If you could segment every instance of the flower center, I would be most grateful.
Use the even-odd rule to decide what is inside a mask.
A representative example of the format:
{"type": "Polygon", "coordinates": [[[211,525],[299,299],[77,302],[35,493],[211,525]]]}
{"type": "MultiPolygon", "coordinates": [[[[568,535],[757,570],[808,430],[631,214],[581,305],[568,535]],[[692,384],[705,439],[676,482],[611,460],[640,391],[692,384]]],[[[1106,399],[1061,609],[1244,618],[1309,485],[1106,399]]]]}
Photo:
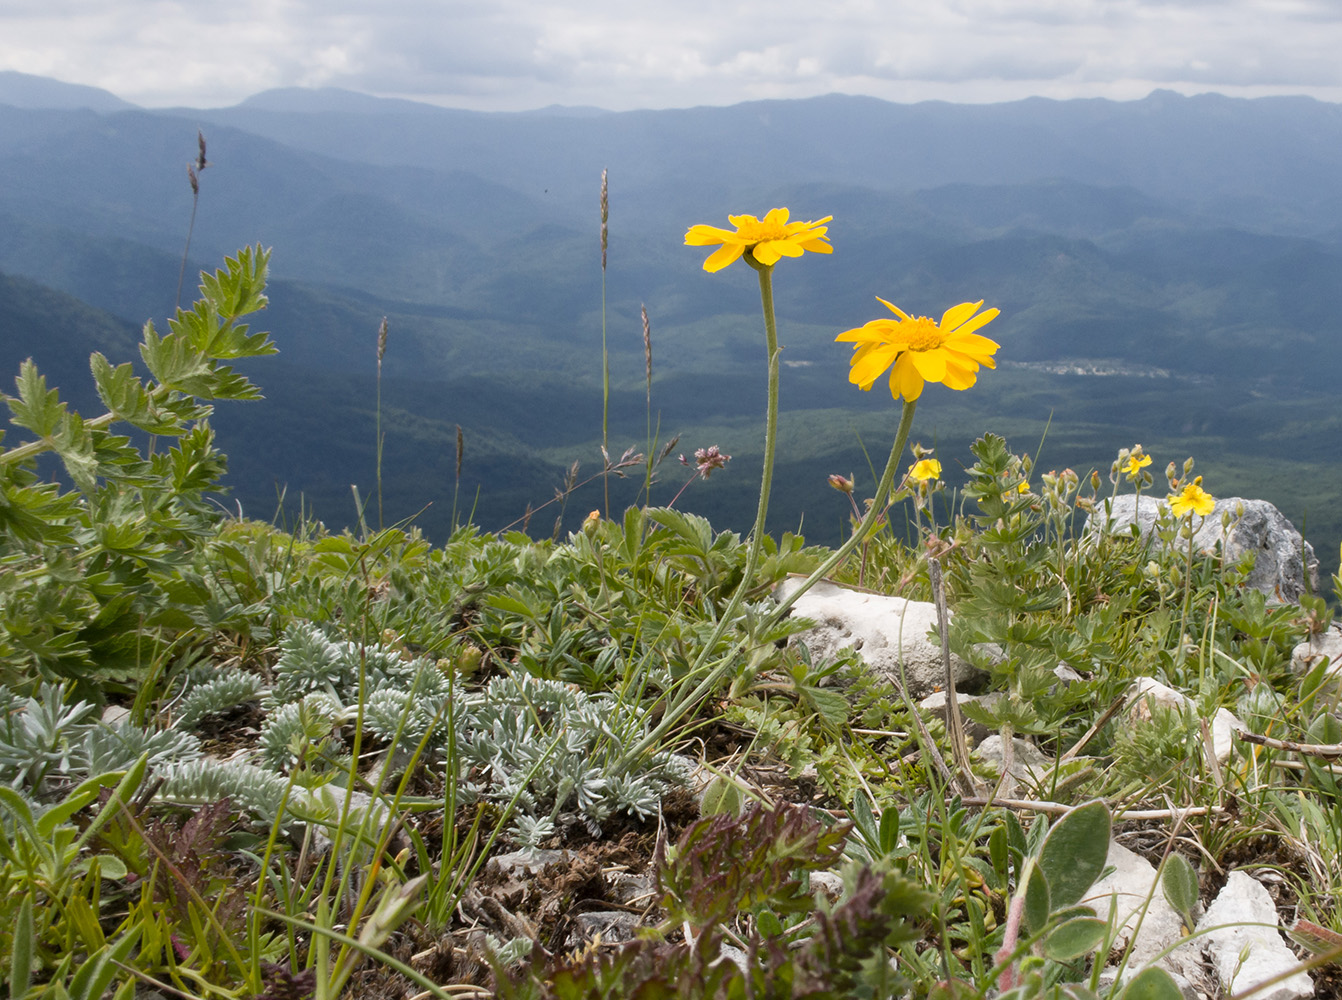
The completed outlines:
{"type": "Polygon", "coordinates": [[[943,346],[944,340],[943,336],[935,321],[930,318],[919,316],[903,323],[901,331],[905,337],[906,350],[925,351],[935,349],[943,346]]]}

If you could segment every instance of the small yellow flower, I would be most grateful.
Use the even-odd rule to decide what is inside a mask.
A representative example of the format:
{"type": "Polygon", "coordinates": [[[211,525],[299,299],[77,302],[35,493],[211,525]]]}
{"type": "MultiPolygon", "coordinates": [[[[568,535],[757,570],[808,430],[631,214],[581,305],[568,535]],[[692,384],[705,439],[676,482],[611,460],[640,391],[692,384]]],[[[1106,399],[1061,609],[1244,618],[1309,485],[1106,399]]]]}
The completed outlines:
{"type": "Polygon", "coordinates": [[[909,473],[911,479],[921,482],[939,479],[941,472],[941,465],[937,459],[922,459],[913,466],[909,473]]]}
{"type": "Polygon", "coordinates": [[[1129,476],[1135,476],[1139,474],[1141,469],[1152,464],[1151,456],[1145,455],[1140,449],[1138,445],[1129,458],[1123,469],[1124,473],[1129,476]]]}
{"type": "Polygon", "coordinates": [[[996,307],[977,313],[983,303],[962,303],[946,310],[939,324],[928,317],[911,317],[892,304],[878,297],[879,301],[897,315],[898,319],[878,319],[837,336],[836,341],[854,342],[855,350],[850,362],[849,381],[868,391],[880,375],[890,368],[889,386],[893,397],[913,401],[920,397],[925,381],[940,382],[955,390],[967,389],[975,383],[980,365],[996,368],[992,356],[999,347],[997,343],[974,332],[1000,314],[996,307]]]}
{"type": "Polygon", "coordinates": [[[853,477],[844,477],[838,474],[831,474],[828,478],[828,482],[831,487],[847,494],[853,494],[855,487],[855,483],[853,477]]]}
{"type": "Polygon", "coordinates": [[[736,231],[731,231],[701,224],[690,227],[685,236],[685,246],[722,245],[702,264],[705,271],[714,272],[723,269],[748,252],[757,264],[772,266],[782,257],[799,257],[806,251],[832,253],[826,234],[831,215],[814,222],[788,222],[789,212],[788,208],[776,208],[769,211],[762,221],[751,215],[728,216],[736,231]]]}
{"type": "Polygon", "coordinates": [[[1216,500],[1201,487],[1202,477],[1198,476],[1193,482],[1186,485],[1179,494],[1171,494],[1167,497],[1174,515],[1181,517],[1191,511],[1202,517],[1206,517],[1213,512],[1216,500]]]}

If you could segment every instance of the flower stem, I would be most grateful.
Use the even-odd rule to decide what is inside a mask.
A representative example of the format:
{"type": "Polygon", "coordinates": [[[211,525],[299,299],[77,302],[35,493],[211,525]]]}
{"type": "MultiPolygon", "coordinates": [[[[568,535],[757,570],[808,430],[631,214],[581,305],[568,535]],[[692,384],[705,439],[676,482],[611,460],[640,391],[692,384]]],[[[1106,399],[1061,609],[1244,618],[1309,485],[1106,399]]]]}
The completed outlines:
{"type": "Polygon", "coordinates": [[[744,258],[758,273],[765,328],[768,371],[764,459],[756,519],[748,540],[747,558],[741,581],[728,604],[721,614],[712,634],[699,653],[693,669],[697,671],[704,665],[742,605],[745,595],[753,585],[753,577],[758,564],[767,515],[773,471],[777,429],[779,384],[779,351],[771,281],[772,265],[760,265],[748,252],[744,258]]]}
{"type": "Polygon", "coordinates": [[[767,616],[764,623],[766,627],[780,620],[803,594],[837,567],[857,545],[865,541],[884,512],[885,505],[893,487],[895,475],[910,433],[917,402],[905,400],[894,443],[871,506],[860,524],[846,541],[791,594],[767,616]]]}

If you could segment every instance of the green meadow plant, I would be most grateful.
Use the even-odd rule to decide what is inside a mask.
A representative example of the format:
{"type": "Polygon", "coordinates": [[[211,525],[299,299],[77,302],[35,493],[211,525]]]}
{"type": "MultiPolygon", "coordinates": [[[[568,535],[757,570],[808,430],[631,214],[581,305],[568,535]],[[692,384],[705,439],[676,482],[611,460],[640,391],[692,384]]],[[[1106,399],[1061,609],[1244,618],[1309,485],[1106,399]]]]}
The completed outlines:
{"type": "Polygon", "coordinates": [[[207,639],[209,588],[196,569],[195,555],[210,545],[222,516],[207,495],[218,490],[227,460],[216,448],[208,419],[215,401],[259,399],[257,388],[231,367],[233,361],[276,353],[266,333],[252,333],[243,318],[263,308],[268,253],[259,247],[240,251],[224,269],[202,276],[201,297],[190,310],[178,310],[163,336],[148,322],[140,352],[151,379],[136,378],[130,363],[115,365],[96,351],[89,361],[104,413],[87,418],[69,410],[30,359],[22,365],[13,396],[2,395],[14,427],[28,439],[19,444],[0,438],[0,607],[0,660],[6,667],[0,680],[16,688],[37,680],[73,680],[81,697],[101,702],[108,687],[151,676],[194,639],[207,639]],[[114,432],[118,424],[178,442],[167,450],[144,454],[128,436],[114,432]],[[54,454],[70,487],[43,477],[37,462],[54,454]]]}
{"type": "MultiPolygon", "coordinates": [[[[144,336],[145,380],[95,354],[91,365],[105,414],[72,414],[29,362],[6,400],[20,444],[0,441],[0,946],[11,997],[132,997],[137,990],[197,997],[331,1000],[411,985],[419,997],[747,996],[1005,998],[1173,997],[1173,982],[1157,970],[1102,988],[1117,933],[1084,902],[1106,860],[1113,815],[1167,797],[1201,811],[1180,833],[1218,867],[1269,834],[1304,859],[1290,870],[1303,912],[1320,928],[1335,927],[1342,826],[1332,765],[1290,747],[1342,743],[1326,664],[1297,679],[1289,666],[1296,642],[1327,627],[1327,607],[1283,607],[1239,586],[1247,569],[1195,551],[1191,535],[1212,502],[1185,464],[1150,538],[1078,527],[1079,511],[1103,519],[1100,474],[1047,471],[991,433],[975,442],[963,487],[947,483],[954,460],[908,442],[926,382],[966,391],[999,347],[978,332],[999,313],[965,301],[933,319],[899,310],[836,337],[853,347],[848,381],[867,391],[882,377],[901,406],[889,456],[865,511],[850,478],[831,477],[849,497],[854,530],[834,551],[766,533],[777,439],[780,371],[772,271],[782,258],[830,252],[827,222],[790,222],[786,208],[687,231],[686,244],[711,248],[710,273],[743,259],[759,279],[767,376],[764,459],[755,523],[745,536],[678,509],[645,505],[656,464],[651,408],[650,330],[645,311],[648,455],[608,456],[609,365],[604,314],[608,197],[603,173],[603,477],[642,466],[644,506],[592,512],[577,531],[544,539],[459,525],[442,545],[382,520],[380,378],[387,330],[378,332],[378,528],[332,533],[308,519],[288,529],[227,516],[210,499],[227,467],[208,430],[213,401],[260,395],[230,364],[275,350],[243,321],[263,305],[267,253],[249,248],[202,281],[200,302],[144,336]],[[955,615],[942,644],[981,669],[994,698],[964,713],[1008,736],[1026,737],[1058,759],[1035,788],[958,798],[951,785],[980,771],[957,734],[865,667],[857,650],[822,658],[797,636],[812,623],[788,615],[801,591],[833,577],[947,600],[955,615]],[[637,905],[640,932],[627,941],[565,942],[581,901],[557,890],[545,910],[566,916],[532,927],[484,865],[503,849],[569,849],[604,878],[615,851],[650,851],[654,894],[637,905]],[[1199,722],[1225,703],[1250,731],[1284,738],[1211,760],[1199,722]],[[1137,676],[1155,676],[1188,692],[1196,710],[1116,716],[1137,676]],[[912,503],[911,539],[890,526],[902,501],[912,503]],[[174,438],[166,451],[112,431],[174,438]],[[787,602],[768,599],[786,577],[801,581],[787,602]],[[696,807],[691,791],[714,774],[696,807]]],[[[1196,872],[1171,856],[1163,883],[1187,924],[1198,904],[1196,872]]],[[[1151,459],[1136,445],[1111,466],[1113,488],[1149,489],[1151,459]]],[[[686,487],[727,464],[717,446],[695,450],[686,487]]]]}

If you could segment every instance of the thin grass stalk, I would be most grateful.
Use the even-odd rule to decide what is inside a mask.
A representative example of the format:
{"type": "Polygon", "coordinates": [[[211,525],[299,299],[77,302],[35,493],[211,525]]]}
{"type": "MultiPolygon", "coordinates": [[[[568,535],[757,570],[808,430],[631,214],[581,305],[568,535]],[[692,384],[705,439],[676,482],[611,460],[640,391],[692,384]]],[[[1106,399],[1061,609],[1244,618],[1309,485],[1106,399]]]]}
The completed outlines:
{"type": "Polygon", "coordinates": [[[654,465],[654,442],[651,417],[652,348],[651,342],[650,323],[646,305],[641,303],[641,313],[645,363],[646,409],[646,418],[647,462],[644,487],[644,503],[651,506],[650,492],[654,465]]]}
{"type": "Polygon", "coordinates": [[[199,175],[209,164],[206,158],[206,141],[202,132],[198,129],[198,155],[196,160],[189,164],[187,169],[189,182],[193,193],[192,209],[179,272],[179,278],[175,298],[174,309],[180,308],[181,295],[198,206],[199,194],[199,175]]]}
{"type": "MultiPolygon", "coordinates": [[[[609,360],[607,338],[607,313],[606,288],[608,237],[608,172],[603,168],[600,199],[600,229],[602,284],[601,299],[603,408],[602,413],[602,450],[604,463],[609,466],[608,420],[609,415],[610,383],[609,360]]],[[[603,478],[604,498],[604,515],[610,517],[609,480],[609,470],[603,478]]]]}
{"type": "Polygon", "coordinates": [[[383,361],[387,346],[388,328],[387,316],[381,319],[377,340],[376,403],[376,483],[379,531],[384,529],[383,506],[382,471],[384,437],[381,427],[381,390],[383,361]]]}
{"type": "Polygon", "coordinates": [[[456,433],[455,476],[452,517],[452,529],[454,533],[458,526],[457,520],[459,492],[463,457],[464,453],[464,437],[461,425],[456,424],[456,433]]]}

